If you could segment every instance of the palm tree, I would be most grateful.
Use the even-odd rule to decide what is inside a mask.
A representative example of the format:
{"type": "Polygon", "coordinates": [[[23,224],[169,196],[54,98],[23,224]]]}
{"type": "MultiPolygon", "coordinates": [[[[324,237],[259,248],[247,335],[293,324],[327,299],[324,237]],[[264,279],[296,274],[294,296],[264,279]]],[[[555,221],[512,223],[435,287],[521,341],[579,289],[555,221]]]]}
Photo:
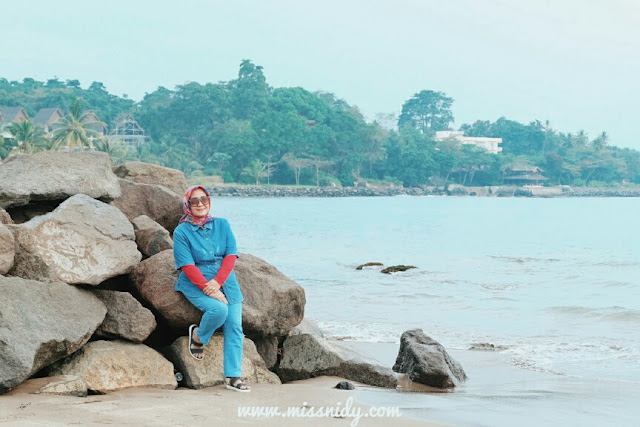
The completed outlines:
{"type": "Polygon", "coordinates": [[[81,111],[82,102],[82,98],[76,98],[72,104],[69,113],[56,123],[56,128],[53,130],[51,139],[54,149],[66,148],[70,150],[80,149],[81,150],[87,147],[93,150],[94,146],[93,141],[97,139],[103,138],[102,133],[94,129],[98,126],[103,128],[107,126],[105,123],[91,117],[94,115],[89,111],[81,111]]]}
{"type": "Polygon", "coordinates": [[[260,185],[260,179],[267,176],[273,171],[272,167],[264,163],[258,159],[254,159],[251,163],[242,170],[241,174],[251,177],[255,180],[256,185],[260,185]]]}
{"type": "Polygon", "coordinates": [[[26,120],[19,123],[14,123],[9,126],[8,130],[14,138],[17,145],[11,152],[12,154],[16,152],[29,154],[48,149],[48,142],[45,136],[44,129],[40,126],[34,126],[31,120],[26,120]]]}
{"type": "Polygon", "coordinates": [[[108,138],[100,138],[95,147],[97,151],[101,151],[107,153],[115,164],[118,164],[127,156],[128,152],[124,147],[122,142],[113,140],[108,138]]]}

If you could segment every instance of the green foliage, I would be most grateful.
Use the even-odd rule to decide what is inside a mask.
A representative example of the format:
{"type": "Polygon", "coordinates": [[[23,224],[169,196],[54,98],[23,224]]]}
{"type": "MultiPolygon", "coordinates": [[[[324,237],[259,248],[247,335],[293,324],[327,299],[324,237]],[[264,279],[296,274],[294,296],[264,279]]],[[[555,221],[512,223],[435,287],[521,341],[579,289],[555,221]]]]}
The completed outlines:
{"type": "MultiPolygon", "coordinates": [[[[93,82],[85,90],[77,79],[63,81],[55,78],[42,82],[29,77],[20,82],[0,78],[0,106],[23,106],[31,117],[41,108],[58,107],[66,114],[62,124],[50,136],[57,147],[68,146],[72,149],[92,147],[109,153],[115,163],[135,159],[180,169],[189,176],[222,175],[226,182],[310,185],[353,185],[356,180],[397,182],[409,186],[455,183],[467,185],[500,185],[509,166],[515,162],[540,167],[549,184],[590,185],[632,185],[640,183],[640,151],[612,147],[608,133],[603,132],[591,140],[585,132],[565,133],[553,130],[548,122],[535,121],[525,124],[502,117],[495,121],[480,120],[460,127],[467,136],[502,138],[503,153],[495,155],[455,140],[433,141],[435,131],[448,129],[453,121],[452,99],[442,92],[421,90],[405,102],[398,120],[399,131],[387,131],[376,122],[368,123],[357,107],[329,92],[311,92],[299,87],[272,88],[268,84],[262,67],[245,59],[240,64],[237,80],[204,84],[190,82],[171,89],[159,87],[136,104],[125,96],[110,95],[102,82],[93,82]],[[113,123],[117,115],[130,112],[151,138],[149,142],[125,149],[121,145],[92,133],[99,126],[113,123]],[[103,122],[89,123],[85,115],[92,110],[103,122]]],[[[26,135],[0,141],[0,157],[5,158],[12,151],[34,152],[48,147],[41,129],[13,129],[15,135],[26,135]]]]}

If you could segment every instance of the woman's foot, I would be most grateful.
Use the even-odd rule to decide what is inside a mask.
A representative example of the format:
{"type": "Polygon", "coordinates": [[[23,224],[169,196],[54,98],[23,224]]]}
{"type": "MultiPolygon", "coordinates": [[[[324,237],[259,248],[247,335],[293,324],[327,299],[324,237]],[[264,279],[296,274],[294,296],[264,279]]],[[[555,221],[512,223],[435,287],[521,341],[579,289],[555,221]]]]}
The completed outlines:
{"type": "Polygon", "coordinates": [[[243,392],[248,392],[252,389],[245,383],[244,383],[240,377],[228,377],[228,383],[226,384],[226,388],[229,389],[236,391],[243,392]]]}
{"type": "Polygon", "coordinates": [[[202,360],[204,357],[204,353],[203,344],[200,340],[197,334],[198,326],[194,324],[189,327],[189,354],[197,360],[202,360]]]}

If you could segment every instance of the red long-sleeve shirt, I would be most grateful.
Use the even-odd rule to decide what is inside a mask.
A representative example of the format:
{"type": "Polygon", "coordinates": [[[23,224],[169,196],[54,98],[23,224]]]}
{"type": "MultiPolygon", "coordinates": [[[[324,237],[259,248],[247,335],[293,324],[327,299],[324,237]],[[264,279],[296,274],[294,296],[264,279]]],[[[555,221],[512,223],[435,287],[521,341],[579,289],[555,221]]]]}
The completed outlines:
{"type": "MultiPolygon", "coordinates": [[[[182,266],[180,271],[183,271],[189,280],[202,290],[204,290],[208,282],[200,270],[193,264],[182,266]]],[[[236,255],[228,255],[223,258],[220,269],[214,279],[219,284],[221,288],[234,268],[236,259],[237,259],[236,255]]]]}

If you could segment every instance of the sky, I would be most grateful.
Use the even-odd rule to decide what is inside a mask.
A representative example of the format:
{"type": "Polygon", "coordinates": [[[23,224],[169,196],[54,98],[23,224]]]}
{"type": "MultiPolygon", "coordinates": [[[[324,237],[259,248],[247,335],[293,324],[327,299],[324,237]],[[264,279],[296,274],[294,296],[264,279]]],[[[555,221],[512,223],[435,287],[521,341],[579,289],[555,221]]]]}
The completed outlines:
{"type": "Polygon", "coordinates": [[[403,103],[420,90],[441,91],[453,98],[454,128],[479,120],[495,120],[502,116],[525,123],[538,119],[565,133],[585,130],[591,139],[606,130],[613,145],[640,149],[636,120],[640,117],[640,2],[633,0],[337,0],[310,1],[276,0],[126,1],[92,2],[73,0],[33,0],[3,4],[1,29],[5,41],[0,52],[0,77],[18,81],[28,76],[42,81],[51,78],[78,79],[85,88],[93,81],[101,81],[109,91],[138,101],[161,85],[171,89],[190,80],[201,83],[227,81],[236,78],[240,62],[245,58],[263,67],[267,82],[274,87],[295,87],[332,92],[361,110],[370,121],[378,114],[400,113],[403,103]]]}

